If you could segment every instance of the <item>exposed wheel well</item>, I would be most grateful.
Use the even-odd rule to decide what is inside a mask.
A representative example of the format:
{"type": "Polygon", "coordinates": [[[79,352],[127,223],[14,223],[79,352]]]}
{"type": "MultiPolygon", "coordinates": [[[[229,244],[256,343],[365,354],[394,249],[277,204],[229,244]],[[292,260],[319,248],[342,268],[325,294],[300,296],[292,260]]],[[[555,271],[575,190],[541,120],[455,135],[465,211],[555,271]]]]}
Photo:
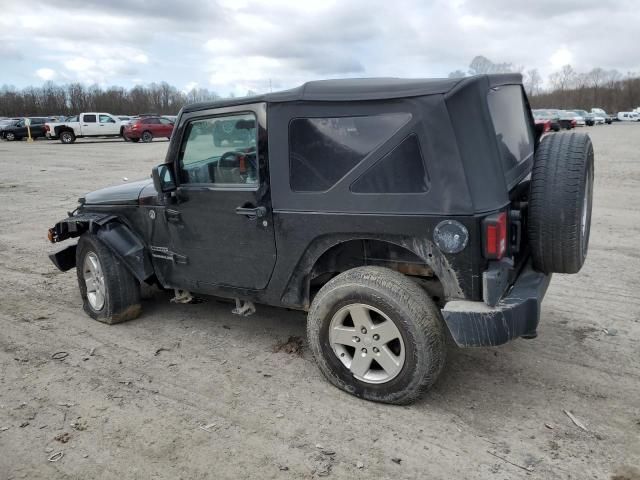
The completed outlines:
{"type": "Polygon", "coordinates": [[[409,249],[390,242],[372,239],[357,239],[340,243],[326,250],[316,261],[307,277],[305,296],[305,304],[309,304],[319,289],[332,278],[338,274],[356,267],[365,266],[381,266],[404,274],[411,277],[421,285],[439,306],[444,304],[444,287],[429,264],[409,249]]]}

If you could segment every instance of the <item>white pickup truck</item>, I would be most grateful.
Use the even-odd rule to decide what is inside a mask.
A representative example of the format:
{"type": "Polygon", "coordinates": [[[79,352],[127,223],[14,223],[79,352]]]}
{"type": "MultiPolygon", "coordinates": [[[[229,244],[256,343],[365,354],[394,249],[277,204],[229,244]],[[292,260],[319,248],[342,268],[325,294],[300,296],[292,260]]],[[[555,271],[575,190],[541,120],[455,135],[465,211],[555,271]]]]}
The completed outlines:
{"type": "Polygon", "coordinates": [[[124,128],[124,124],[117,116],[101,112],[87,112],[71,118],[64,122],[53,122],[45,123],[45,133],[48,138],[58,138],[63,143],[69,144],[75,142],[76,138],[89,137],[120,137],[124,128]]]}

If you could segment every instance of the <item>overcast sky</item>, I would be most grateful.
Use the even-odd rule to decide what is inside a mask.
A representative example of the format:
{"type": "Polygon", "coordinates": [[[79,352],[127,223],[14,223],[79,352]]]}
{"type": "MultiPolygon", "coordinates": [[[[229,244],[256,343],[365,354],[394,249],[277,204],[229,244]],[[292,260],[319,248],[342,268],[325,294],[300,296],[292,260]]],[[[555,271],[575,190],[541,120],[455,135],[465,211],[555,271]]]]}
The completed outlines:
{"type": "Polygon", "coordinates": [[[209,88],[221,94],[269,91],[294,86],[306,80],[334,77],[391,76],[411,77],[442,76],[459,69],[466,71],[473,56],[483,55],[495,62],[509,62],[529,68],[537,67],[543,76],[568,63],[581,72],[596,67],[640,72],[640,9],[639,0],[353,0],[332,1],[310,0],[173,0],[169,2],[145,0],[31,0],[27,2],[3,2],[0,17],[0,85],[40,85],[48,79],[60,83],[76,81],[128,87],[163,80],[185,91],[194,86],[209,88]]]}

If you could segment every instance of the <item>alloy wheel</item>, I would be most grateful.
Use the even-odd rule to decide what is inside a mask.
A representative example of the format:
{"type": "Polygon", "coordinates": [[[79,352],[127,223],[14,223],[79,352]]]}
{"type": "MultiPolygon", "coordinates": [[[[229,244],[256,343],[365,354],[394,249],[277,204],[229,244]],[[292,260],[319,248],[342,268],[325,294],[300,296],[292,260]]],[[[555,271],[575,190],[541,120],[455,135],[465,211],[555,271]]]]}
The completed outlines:
{"type": "Polygon", "coordinates": [[[99,260],[97,256],[94,252],[88,252],[85,257],[83,264],[83,277],[85,282],[87,298],[91,307],[96,311],[100,311],[104,307],[105,301],[105,283],[104,274],[99,260]]]}
{"type": "Polygon", "coordinates": [[[334,353],[346,368],[350,370],[354,377],[363,382],[374,384],[386,383],[396,377],[401,371],[405,362],[405,348],[401,333],[393,321],[386,315],[375,307],[360,303],[355,303],[343,307],[334,314],[329,326],[329,341],[334,353]]]}

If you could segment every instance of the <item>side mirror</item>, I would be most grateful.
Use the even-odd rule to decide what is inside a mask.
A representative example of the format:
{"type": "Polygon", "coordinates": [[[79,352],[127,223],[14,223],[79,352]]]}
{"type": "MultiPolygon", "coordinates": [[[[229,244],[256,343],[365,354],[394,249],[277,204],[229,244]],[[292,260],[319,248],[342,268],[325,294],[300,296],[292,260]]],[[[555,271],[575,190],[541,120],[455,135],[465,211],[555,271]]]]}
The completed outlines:
{"type": "Polygon", "coordinates": [[[152,171],[152,176],[154,187],[159,194],[165,194],[176,190],[176,184],[173,170],[172,168],[174,164],[168,163],[155,166],[152,171]]]}

